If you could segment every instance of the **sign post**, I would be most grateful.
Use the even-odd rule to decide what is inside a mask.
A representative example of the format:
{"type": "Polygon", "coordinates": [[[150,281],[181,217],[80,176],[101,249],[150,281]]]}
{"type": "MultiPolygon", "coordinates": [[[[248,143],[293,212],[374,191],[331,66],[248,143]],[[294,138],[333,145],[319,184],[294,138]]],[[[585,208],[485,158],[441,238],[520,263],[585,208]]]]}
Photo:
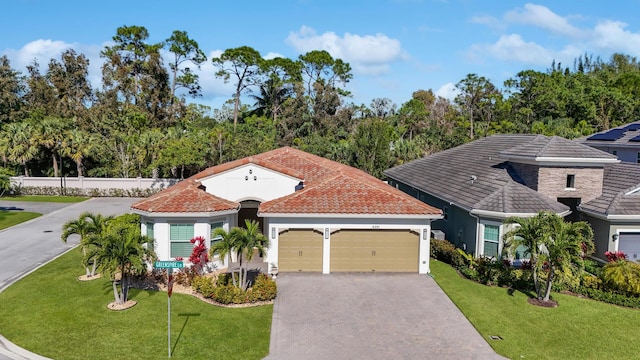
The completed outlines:
{"type": "Polygon", "coordinates": [[[167,287],[168,297],[168,358],[172,357],[171,356],[171,338],[170,334],[171,324],[170,320],[171,316],[171,303],[170,301],[172,293],[173,283],[173,268],[183,268],[185,264],[181,261],[156,261],[153,266],[157,269],[167,269],[168,275],[168,283],[167,287]]]}

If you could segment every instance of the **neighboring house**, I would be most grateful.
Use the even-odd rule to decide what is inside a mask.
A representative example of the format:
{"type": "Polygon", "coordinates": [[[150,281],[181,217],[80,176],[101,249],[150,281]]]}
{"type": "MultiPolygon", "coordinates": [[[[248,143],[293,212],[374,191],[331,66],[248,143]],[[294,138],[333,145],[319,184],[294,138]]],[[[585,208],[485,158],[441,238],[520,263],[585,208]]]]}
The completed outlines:
{"type": "MultiPolygon", "coordinates": [[[[564,138],[539,135],[496,135],[468,143],[385,171],[391,185],[443,211],[444,218],[433,223],[434,229],[442,230],[450,242],[476,256],[498,256],[503,248],[502,236],[510,229],[502,222],[509,216],[530,217],[541,211],[551,211],[570,220],[590,220],[596,234],[597,256],[604,259],[604,251],[626,250],[632,258],[640,255],[640,192],[640,165],[619,163],[615,156],[564,138]]],[[[516,257],[523,256],[521,248],[516,257]]]]}
{"type": "Polygon", "coordinates": [[[575,140],[581,143],[615,155],[623,162],[640,163],[640,121],[636,121],[628,124],[594,134],[584,138],[577,139],[575,140]]]}
{"type": "MultiPolygon", "coordinates": [[[[246,219],[258,221],[272,244],[262,261],[269,262],[270,268],[277,266],[279,271],[306,271],[327,273],[353,271],[410,272],[429,273],[429,257],[431,221],[442,217],[441,211],[419,201],[360,170],[288,147],[275,150],[209,168],[187,179],[133,205],[132,211],[142,216],[142,232],[155,238],[155,250],[160,259],[188,258],[193,247],[189,240],[195,236],[206,237],[208,248],[216,239],[211,237],[214,229],[220,227],[228,230],[236,226],[243,226],[246,219]]],[[[220,259],[215,258],[216,266],[223,267],[220,259]]]]}

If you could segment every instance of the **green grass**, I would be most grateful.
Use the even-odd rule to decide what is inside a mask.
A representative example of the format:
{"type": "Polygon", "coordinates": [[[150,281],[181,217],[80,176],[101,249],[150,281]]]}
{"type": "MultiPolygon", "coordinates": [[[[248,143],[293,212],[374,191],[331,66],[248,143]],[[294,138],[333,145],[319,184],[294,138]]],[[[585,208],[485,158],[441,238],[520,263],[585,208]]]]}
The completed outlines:
{"type": "Polygon", "coordinates": [[[84,201],[88,199],[88,197],[72,196],[55,196],[33,195],[20,195],[18,196],[6,196],[0,197],[0,201],[17,201],[40,202],[68,203],[75,203],[84,201]]]}
{"type": "Polygon", "coordinates": [[[0,210],[0,230],[13,226],[18,224],[38,217],[43,214],[31,212],[21,212],[23,211],[18,212],[12,211],[0,210]]]}
{"type": "MultiPolygon", "coordinates": [[[[56,360],[71,359],[158,359],[167,358],[167,293],[132,289],[129,298],[138,302],[136,306],[124,311],[109,311],[106,305],[114,300],[110,281],[105,278],[82,283],[76,278],[83,273],[79,251],[74,249],[11,286],[0,294],[0,333],[16,344],[31,351],[56,360]]],[[[260,359],[268,355],[271,320],[273,305],[233,309],[216,307],[191,296],[173,293],[171,300],[171,323],[172,359],[260,359]]]]}
{"type": "Polygon", "coordinates": [[[499,354],[512,359],[625,359],[638,358],[637,342],[640,314],[638,310],[624,308],[573,296],[553,293],[552,297],[560,304],[557,308],[543,308],[527,303],[528,295],[517,291],[510,295],[506,288],[488,287],[462,278],[450,265],[431,259],[431,269],[436,281],[479,332],[499,354]],[[499,335],[504,340],[489,340],[490,335],[499,335]]]}

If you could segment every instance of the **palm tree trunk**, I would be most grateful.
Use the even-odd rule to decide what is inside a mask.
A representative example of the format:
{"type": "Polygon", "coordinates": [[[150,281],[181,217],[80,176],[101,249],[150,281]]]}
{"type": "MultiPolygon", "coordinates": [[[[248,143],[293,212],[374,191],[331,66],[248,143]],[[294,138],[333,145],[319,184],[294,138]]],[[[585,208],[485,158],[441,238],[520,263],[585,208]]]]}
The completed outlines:
{"type": "Polygon", "coordinates": [[[538,276],[538,271],[536,262],[533,262],[532,260],[532,274],[534,283],[534,287],[536,295],[537,298],[540,299],[540,288],[538,276]]]}
{"type": "Polygon", "coordinates": [[[549,275],[547,279],[545,295],[543,301],[545,301],[545,302],[550,300],[550,296],[554,275],[554,267],[550,265],[549,268],[549,275]]]}
{"type": "Polygon", "coordinates": [[[96,258],[93,258],[93,262],[90,276],[95,276],[96,274],[97,265],[97,261],[96,258]]]}
{"type": "Polygon", "coordinates": [[[129,283],[128,278],[129,277],[124,274],[122,276],[121,284],[122,302],[123,304],[127,302],[128,296],[129,283]]]}
{"type": "Polygon", "coordinates": [[[115,303],[119,304],[123,304],[122,303],[120,300],[119,291],[118,293],[117,284],[117,280],[113,280],[112,284],[113,288],[113,291],[114,295],[115,303]]]}

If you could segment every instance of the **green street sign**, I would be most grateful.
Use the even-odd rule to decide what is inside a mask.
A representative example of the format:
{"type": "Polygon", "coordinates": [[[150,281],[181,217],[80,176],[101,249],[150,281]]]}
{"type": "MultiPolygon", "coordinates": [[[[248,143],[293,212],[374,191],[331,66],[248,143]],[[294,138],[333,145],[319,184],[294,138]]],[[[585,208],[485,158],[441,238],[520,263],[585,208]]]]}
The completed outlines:
{"type": "Polygon", "coordinates": [[[168,269],[175,268],[183,268],[184,266],[184,262],[180,261],[156,261],[154,264],[154,268],[170,268],[168,269]]]}

